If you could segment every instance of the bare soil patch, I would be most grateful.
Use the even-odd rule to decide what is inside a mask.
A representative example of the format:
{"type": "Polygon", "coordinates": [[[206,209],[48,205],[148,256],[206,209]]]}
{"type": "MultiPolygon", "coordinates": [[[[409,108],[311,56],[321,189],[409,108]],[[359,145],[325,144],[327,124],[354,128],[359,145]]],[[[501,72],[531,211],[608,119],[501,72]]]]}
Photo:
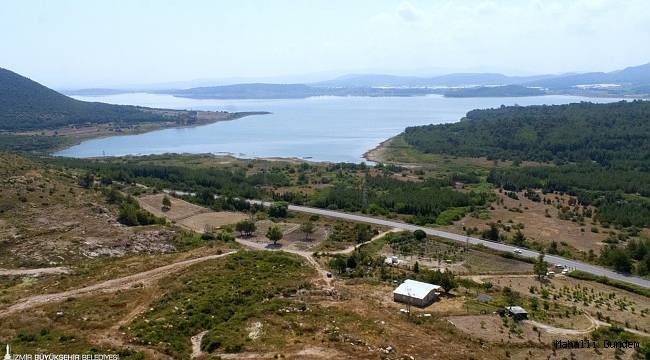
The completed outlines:
{"type": "MultiPolygon", "coordinates": [[[[511,331],[509,327],[505,327],[502,318],[495,314],[488,315],[478,315],[456,316],[448,317],[447,320],[455,327],[465,333],[471,335],[472,338],[477,338],[494,343],[506,343],[525,344],[530,342],[545,345],[551,343],[553,337],[544,331],[535,331],[532,324],[521,322],[515,325],[517,330],[516,332],[511,331]]],[[[508,326],[513,326],[511,321],[508,326]]]]}
{"type": "Polygon", "coordinates": [[[164,217],[172,221],[177,221],[199,214],[210,211],[203,207],[169,196],[172,206],[167,210],[163,210],[162,200],[166,194],[162,193],[143,196],[139,198],[140,205],[146,210],[159,217],[164,217]]]}
{"type": "Polygon", "coordinates": [[[206,212],[191,216],[177,221],[177,223],[198,232],[202,232],[212,228],[212,229],[216,229],[222,226],[230,224],[234,224],[240,221],[248,218],[247,214],[225,211],[219,212],[206,212]]]}
{"type": "Polygon", "coordinates": [[[0,178],[2,193],[0,200],[0,268],[38,268],[71,265],[90,257],[109,256],[120,256],[131,253],[149,253],[174,251],[171,243],[172,231],[161,227],[129,228],[117,223],[117,209],[112,205],[107,203],[105,197],[101,193],[80,187],[72,175],[50,169],[30,168],[26,163],[17,168],[11,168],[19,165],[20,161],[14,162],[0,154],[0,159],[7,160],[8,164],[0,161],[1,171],[7,170],[11,175],[0,178]]]}
{"type": "MultiPolygon", "coordinates": [[[[445,229],[459,233],[463,233],[463,226],[467,228],[476,227],[480,230],[487,228],[491,222],[500,222],[504,224],[523,224],[525,229],[521,230],[527,238],[539,241],[547,245],[552,241],[565,242],[570,246],[582,251],[599,250],[602,245],[602,241],[607,237],[607,230],[598,225],[594,225],[591,218],[585,217],[584,225],[568,220],[563,220],[558,217],[559,211],[555,205],[532,201],[524,196],[524,192],[517,193],[518,200],[513,199],[495,190],[495,194],[499,200],[491,205],[495,209],[489,211],[489,219],[480,219],[468,215],[445,229]],[[598,228],[599,233],[595,233],[591,231],[592,227],[598,228]],[[503,204],[498,203],[503,200],[503,204]]],[[[539,192],[542,199],[546,198],[567,206],[571,197],[567,195],[549,194],[544,195],[539,192]]]]}
{"type": "Polygon", "coordinates": [[[501,287],[507,286],[520,293],[530,296],[536,296],[540,298],[540,302],[547,301],[553,306],[553,304],[563,305],[570,308],[575,307],[579,314],[584,311],[596,320],[601,313],[601,319],[610,323],[617,323],[622,326],[650,333],[650,299],[646,297],[598,283],[580,280],[561,275],[557,275],[542,285],[535,277],[514,278],[502,277],[495,277],[483,279],[501,287]],[[541,288],[546,288],[550,294],[545,300],[541,294],[541,288]],[[535,294],[531,294],[529,289],[533,286],[537,288],[535,294]]]}

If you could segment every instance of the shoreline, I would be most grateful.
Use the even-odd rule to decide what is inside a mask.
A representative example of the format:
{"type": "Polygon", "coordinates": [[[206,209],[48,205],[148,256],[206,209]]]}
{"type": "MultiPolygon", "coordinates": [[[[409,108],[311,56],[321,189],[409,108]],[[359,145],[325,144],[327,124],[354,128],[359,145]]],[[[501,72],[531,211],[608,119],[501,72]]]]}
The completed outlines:
{"type": "MultiPolygon", "coordinates": [[[[142,123],[133,125],[141,128],[118,132],[112,132],[107,130],[101,131],[103,126],[108,124],[96,124],[87,128],[81,128],[86,132],[76,133],[71,133],[59,135],[63,140],[61,144],[43,152],[48,156],[59,156],[54,154],[80,144],[86,141],[107,138],[117,136],[124,136],[137,135],[167,129],[173,129],[190,128],[208,125],[220,122],[232,121],[249,116],[256,115],[268,115],[272,112],[264,111],[236,112],[196,111],[197,115],[197,123],[191,124],[181,124],[169,122],[163,123],[142,123]],[[226,116],[219,118],[214,116],[217,114],[223,114],[226,116]],[[199,120],[202,115],[204,120],[199,120]],[[92,129],[96,129],[94,133],[92,129]]],[[[15,133],[8,135],[21,136],[29,136],[35,134],[25,133],[15,133]]],[[[47,130],[54,133],[62,129],[47,130]]],[[[69,128],[63,128],[64,131],[69,128]]]]}
{"type": "Polygon", "coordinates": [[[381,142],[373,148],[368,150],[362,154],[362,158],[368,161],[377,163],[381,163],[385,162],[381,157],[381,153],[394,138],[400,135],[396,135],[381,142]]]}

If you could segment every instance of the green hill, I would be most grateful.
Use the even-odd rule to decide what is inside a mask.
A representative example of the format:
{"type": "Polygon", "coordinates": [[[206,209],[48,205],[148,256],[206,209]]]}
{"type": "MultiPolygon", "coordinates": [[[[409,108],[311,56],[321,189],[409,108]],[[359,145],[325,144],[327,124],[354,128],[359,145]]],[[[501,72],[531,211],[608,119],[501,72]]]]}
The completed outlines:
{"type": "Polygon", "coordinates": [[[403,132],[405,141],[418,150],[427,153],[436,153],[474,157],[487,157],[491,159],[572,162],[590,161],[603,165],[623,162],[637,166],[650,167],[650,144],[647,140],[650,136],[650,101],[633,101],[606,104],[578,103],[565,105],[519,106],[502,107],[494,109],[470,111],[459,123],[410,127],[403,132]]]}
{"type": "Polygon", "coordinates": [[[196,118],[196,112],[180,111],[164,111],[133,106],[113,105],[101,103],[79,101],[61,94],[27,78],[8,70],[0,68],[0,131],[22,131],[58,128],[73,125],[113,123],[124,125],[147,122],[176,121],[191,121],[196,118]]]}
{"type": "Polygon", "coordinates": [[[650,101],[638,101],[604,104],[582,103],[549,106],[505,107],[494,109],[470,111],[462,121],[453,124],[433,125],[406,128],[403,139],[415,149],[427,153],[445,154],[466,157],[485,157],[496,160],[525,160],[547,162],[552,161],[555,165],[530,165],[492,168],[487,181],[506,190],[541,189],[545,192],[564,192],[577,196],[580,205],[594,205],[598,209],[595,219],[603,223],[626,227],[650,227],[650,118],[650,101]]]}

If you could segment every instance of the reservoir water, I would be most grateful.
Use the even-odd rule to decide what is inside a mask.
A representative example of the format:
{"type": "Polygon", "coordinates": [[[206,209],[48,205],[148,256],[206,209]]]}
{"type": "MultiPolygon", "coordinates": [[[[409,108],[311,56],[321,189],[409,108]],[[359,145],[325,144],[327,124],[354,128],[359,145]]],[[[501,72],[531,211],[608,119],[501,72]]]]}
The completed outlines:
{"type": "Polygon", "coordinates": [[[504,98],[447,98],[436,95],[412,97],[315,97],[302,99],[246,100],[213,100],[177,98],[169,95],[135,93],[105,96],[74,97],[81,100],[162,108],[240,112],[245,111],[268,111],[273,114],[250,116],[231,121],[221,122],[196,127],[164,129],[136,135],[115,136],[87,141],[59,152],[54,155],[81,158],[89,157],[181,153],[200,153],[229,154],[244,158],[269,157],[286,157],[305,158],[315,161],[348,162],[363,162],[362,154],[388,138],[398,134],[409,126],[455,122],[461,119],[469,110],[499,107],[503,105],[516,105],[563,104],[583,101],[600,102],[613,102],[621,99],[603,98],[587,98],[571,96],[547,96],[504,98]]]}

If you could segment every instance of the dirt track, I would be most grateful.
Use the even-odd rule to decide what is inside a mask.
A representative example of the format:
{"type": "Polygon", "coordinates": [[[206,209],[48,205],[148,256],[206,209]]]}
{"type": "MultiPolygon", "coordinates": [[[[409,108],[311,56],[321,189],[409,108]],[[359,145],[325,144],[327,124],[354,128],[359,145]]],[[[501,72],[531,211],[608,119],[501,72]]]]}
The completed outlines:
{"type": "Polygon", "coordinates": [[[197,263],[227,256],[236,252],[236,250],[218,255],[211,255],[182,261],[124,277],[113,279],[85,287],[58,293],[38,295],[22,299],[17,303],[10,306],[0,311],[0,317],[4,317],[8,315],[50,302],[61,301],[73,296],[91,293],[99,291],[108,292],[116,291],[122,289],[127,289],[137,284],[148,285],[157,280],[177,270],[197,263]]]}
{"type": "Polygon", "coordinates": [[[69,268],[63,267],[47,267],[49,268],[27,269],[0,269],[0,276],[36,276],[48,274],[65,274],[70,272],[69,268]]]}
{"type": "MultiPolygon", "coordinates": [[[[245,246],[258,250],[281,250],[298,255],[306,259],[318,272],[327,289],[332,289],[332,284],[333,278],[329,277],[328,276],[329,271],[323,268],[313,256],[311,252],[303,250],[295,249],[290,246],[284,247],[280,246],[274,247],[269,244],[261,243],[241,238],[237,238],[236,241],[245,246]]],[[[348,248],[332,252],[334,254],[348,254],[362,246],[370,243],[382,237],[391,232],[399,231],[399,229],[391,229],[391,230],[381,233],[375,236],[370,240],[366,242],[348,247],[348,248]]],[[[289,232],[294,231],[298,227],[286,231],[289,232]]]]}
{"type": "MultiPolygon", "coordinates": [[[[550,334],[561,335],[586,335],[590,333],[594,330],[599,327],[607,327],[612,326],[611,324],[595,319],[591,316],[585,313],[584,315],[590,320],[591,324],[588,328],[584,329],[572,329],[560,328],[545,324],[532,320],[526,320],[524,321],[544,330],[550,334]]],[[[650,334],[644,332],[629,328],[624,327],[624,330],[628,332],[633,333],[637,335],[646,337],[650,337],[650,334]]]]}

